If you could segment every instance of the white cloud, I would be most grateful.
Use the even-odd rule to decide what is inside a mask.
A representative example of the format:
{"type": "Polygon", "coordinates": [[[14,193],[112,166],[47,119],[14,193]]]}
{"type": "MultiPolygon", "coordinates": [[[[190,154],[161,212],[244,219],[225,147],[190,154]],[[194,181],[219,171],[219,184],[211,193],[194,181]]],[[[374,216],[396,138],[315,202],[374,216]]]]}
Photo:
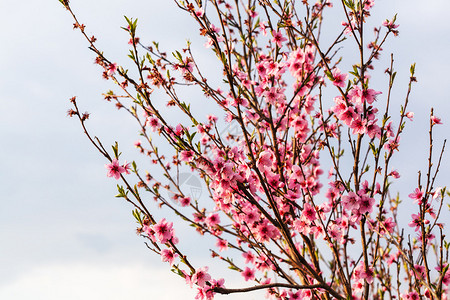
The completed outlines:
{"type": "MultiPolygon", "coordinates": [[[[183,279],[172,273],[166,268],[157,268],[153,266],[134,264],[124,265],[73,263],[66,263],[62,264],[51,264],[35,268],[13,279],[0,284],[0,299],[17,300],[100,300],[104,299],[113,300],[136,299],[168,300],[179,299],[195,299],[196,289],[186,285],[183,279]]],[[[217,295],[215,299],[251,300],[263,299],[264,291],[260,291],[245,294],[217,295]]],[[[238,287],[239,277],[228,281],[230,288],[238,287]]]]}
{"type": "Polygon", "coordinates": [[[195,299],[195,290],[190,289],[181,278],[165,269],[150,268],[140,265],[120,266],[122,265],[81,264],[71,263],[69,264],[55,264],[33,269],[14,280],[0,286],[0,299],[20,300],[25,299],[44,300],[92,300],[105,299],[112,300],[135,299],[156,299],[160,300],[183,299],[195,299]]]}

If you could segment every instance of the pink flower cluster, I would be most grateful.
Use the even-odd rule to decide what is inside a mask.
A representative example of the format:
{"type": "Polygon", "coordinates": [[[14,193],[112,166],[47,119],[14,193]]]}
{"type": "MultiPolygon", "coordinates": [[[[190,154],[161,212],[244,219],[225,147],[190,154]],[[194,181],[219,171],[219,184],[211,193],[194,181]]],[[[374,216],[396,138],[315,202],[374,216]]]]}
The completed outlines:
{"type": "Polygon", "coordinates": [[[107,176],[109,177],[113,177],[118,180],[120,177],[122,173],[129,174],[130,174],[130,167],[131,169],[130,163],[125,162],[123,165],[120,165],[117,159],[112,159],[111,164],[106,164],[105,166],[107,169],[107,176]]]}
{"type": "Polygon", "coordinates": [[[155,242],[157,241],[163,244],[167,243],[168,242],[173,242],[171,243],[176,244],[178,243],[178,239],[174,234],[173,223],[171,222],[167,222],[165,218],[164,218],[159,221],[159,222],[152,226],[150,225],[144,225],[143,230],[148,236],[151,240],[155,242]]]}
{"type": "Polygon", "coordinates": [[[377,123],[376,115],[379,109],[367,104],[372,104],[376,100],[376,96],[381,93],[370,89],[361,90],[360,86],[353,86],[348,93],[347,99],[345,99],[341,96],[336,97],[334,100],[336,104],[332,109],[333,111],[340,120],[351,129],[353,134],[366,134],[371,138],[375,137],[380,138],[381,136],[381,130],[377,123]]]}
{"type": "MultiPolygon", "coordinates": [[[[400,136],[407,119],[412,120],[415,113],[406,111],[408,98],[401,110],[399,128],[395,129],[388,108],[376,102],[381,92],[369,88],[372,59],[377,58],[385,39],[379,36],[381,30],[397,35],[395,19],[383,23],[384,28],[375,30],[376,37],[368,46],[369,50],[362,46],[363,26],[375,0],[343,1],[346,18],[342,33],[353,35],[360,51],[370,51],[369,55],[362,55],[351,73],[341,71],[331,53],[341,36],[326,53],[318,44],[315,26],[321,19],[323,9],[332,5],[326,0],[313,4],[303,1],[309,18],[299,19],[294,9],[283,12],[279,22],[270,22],[271,1],[258,12],[257,5],[233,12],[234,6],[241,7],[242,2],[204,1],[219,10],[220,26],[215,26],[207,15],[206,4],[178,3],[199,23],[201,35],[206,37],[205,46],[212,49],[220,60],[225,86],[215,88],[202,74],[188,47],[174,54],[176,61],[171,61],[164,52],[150,48],[145,61],[134,59],[140,70],[140,82],[127,79],[120,86],[134,85],[139,95],[134,103],[142,103],[143,116],[132,112],[139,122],[143,142],[139,141],[134,145],[156,165],[160,165],[169,183],[175,183],[173,175],[184,164],[205,180],[212,205],[207,205],[184,194],[180,186],[173,190],[171,198],[183,207],[174,206],[160,192],[160,187],[170,191],[171,186],[156,180],[149,173],[146,177],[138,175],[138,184],[129,190],[138,199],[136,207],[144,206],[142,199],[136,196],[141,188],[151,193],[159,206],[170,209],[202,234],[212,238],[218,251],[211,250],[212,256],[223,260],[249,284],[265,285],[274,282],[270,288],[266,287],[268,297],[285,300],[299,299],[346,298],[359,299],[368,298],[375,286],[388,287],[390,269],[401,262],[408,267],[404,273],[415,280],[415,287],[403,293],[405,299],[421,299],[420,290],[429,289],[433,284],[427,276],[430,271],[412,253],[426,253],[435,236],[430,229],[444,225],[433,221],[438,215],[431,202],[445,192],[428,185],[425,189],[420,185],[409,196],[420,209],[409,224],[418,234],[418,242],[410,247],[410,257],[406,257],[397,223],[397,207],[400,201],[389,194],[389,185],[401,176],[389,163],[394,151],[399,149],[400,136]],[[222,109],[225,121],[238,127],[224,135],[219,134],[222,120],[211,113],[201,120],[177,94],[178,85],[197,86],[222,109]],[[145,81],[144,72],[154,86],[162,89],[170,98],[165,109],[180,109],[192,123],[171,119],[172,115],[160,109],[150,96],[153,91],[145,81]],[[168,158],[159,152],[153,143],[151,131],[175,149],[168,158]],[[324,88],[329,81],[335,94],[325,95],[324,88]],[[231,258],[221,255],[234,250],[243,255],[231,258]],[[363,248],[352,258],[353,244],[363,248]],[[324,264],[322,253],[327,251],[331,259],[324,264]],[[312,285],[307,289],[294,289],[294,285],[312,285]],[[330,170],[327,179],[323,178],[323,167],[330,170]],[[258,45],[260,39],[266,41],[266,48],[258,45]],[[430,287],[418,287],[427,279],[430,287]],[[275,286],[281,282],[288,282],[293,285],[275,286]],[[381,118],[378,109],[384,109],[381,118]]],[[[196,299],[213,299],[215,292],[224,289],[224,279],[214,280],[206,267],[198,268],[187,259],[175,233],[173,223],[163,218],[156,222],[146,208],[145,221],[136,216],[142,227],[139,231],[151,241],[155,251],[191,286],[197,286],[196,299]]],[[[123,173],[130,174],[130,163],[120,165],[118,159],[106,165],[108,177],[121,178],[123,173]]],[[[445,265],[437,270],[445,287],[450,284],[450,276],[445,265]]],[[[107,76],[114,76],[119,69],[116,64],[107,62],[104,66],[107,76]]],[[[429,120],[430,128],[443,122],[432,113],[429,120]]],[[[394,71],[390,67],[386,72],[392,82],[394,71]]],[[[135,46],[139,42],[133,33],[130,43],[135,46]]]]}

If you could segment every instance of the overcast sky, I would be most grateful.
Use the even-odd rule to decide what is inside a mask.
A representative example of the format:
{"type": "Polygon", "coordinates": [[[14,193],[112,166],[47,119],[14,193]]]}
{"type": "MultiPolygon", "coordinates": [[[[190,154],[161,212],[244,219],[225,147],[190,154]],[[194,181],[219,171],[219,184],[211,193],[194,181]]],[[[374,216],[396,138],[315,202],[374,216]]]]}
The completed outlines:
{"type": "MultiPolygon", "coordinates": [[[[89,124],[97,135],[104,137],[107,143],[114,142],[115,135],[126,136],[124,149],[134,155],[132,142],[137,139],[137,130],[110,105],[103,100],[101,94],[112,87],[102,78],[99,68],[93,64],[94,56],[79,33],[72,30],[72,19],[57,0],[37,1],[28,0],[14,1],[0,0],[0,273],[0,299],[81,299],[85,300],[104,299],[194,299],[195,292],[189,289],[180,278],[170,272],[168,265],[146,249],[143,239],[134,234],[135,224],[131,214],[131,207],[116,198],[115,180],[106,177],[105,162],[87,141],[76,120],[65,117],[70,97],[77,96],[83,108],[94,114],[89,124]]],[[[434,105],[437,115],[443,117],[444,126],[438,129],[436,141],[449,137],[449,77],[450,23],[448,17],[450,2],[445,0],[377,0],[373,15],[377,23],[398,13],[400,36],[389,41],[384,56],[394,50],[398,77],[395,94],[399,98],[405,94],[410,63],[416,62],[418,82],[413,90],[411,108],[416,114],[416,120],[402,138],[404,154],[397,161],[404,185],[414,186],[417,170],[424,167],[426,151],[427,129],[419,126],[426,123],[430,107],[434,105]]],[[[178,12],[172,1],[114,0],[71,0],[72,6],[81,21],[87,25],[87,30],[99,39],[98,46],[119,62],[126,61],[127,35],[119,27],[124,25],[123,15],[139,17],[141,36],[147,39],[160,41],[168,50],[182,47],[187,37],[199,43],[193,46],[201,49],[204,41],[195,37],[198,31],[190,25],[190,18],[178,12]]],[[[448,184],[450,160],[446,153],[440,185],[448,184]]],[[[259,299],[257,294],[248,294],[245,299],[259,299]]],[[[201,257],[193,255],[201,264],[201,257]]],[[[410,190],[401,192],[405,197],[410,190]]],[[[233,295],[232,299],[244,299],[233,295]]]]}

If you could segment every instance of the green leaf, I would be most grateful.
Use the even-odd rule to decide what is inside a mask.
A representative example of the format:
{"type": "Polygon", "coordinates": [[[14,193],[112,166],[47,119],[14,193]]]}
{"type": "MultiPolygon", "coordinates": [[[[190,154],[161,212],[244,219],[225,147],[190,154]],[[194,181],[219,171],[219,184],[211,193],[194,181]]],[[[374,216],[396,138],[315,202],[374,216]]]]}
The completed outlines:
{"type": "Polygon", "coordinates": [[[392,75],[391,81],[390,84],[393,85],[397,72],[394,72],[392,75]]]}
{"type": "Polygon", "coordinates": [[[187,135],[189,140],[189,143],[193,143],[192,142],[196,134],[196,132],[193,132],[190,136],[188,132],[187,135]]]}
{"type": "Polygon", "coordinates": [[[118,144],[116,140],[115,145],[112,146],[112,147],[114,154],[115,158],[118,159],[119,159],[119,158],[121,154],[118,150],[118,144]]]}
{"type": "Polygon", "coordinates": [[[133,18],[130,19],[125,16],[124,17],[126,20],[128,24],[129,28],[130,29],[128,29],[132,36],[134,36],[137,26],[137,19],[133,20],[133,18]]]}
{"type": "Polygon", "coordinates": [[[232,270],[234,270],[239,272],[242,271],[238,268],[232,265],[229,265],[228,268],[232,270]]]}
{"type": "Polygon", "coordinates": [[[117,185],[118,193],[115,197],[118,198],[126,198],[126,197],[128,193],[128,191],[124,191],[126,190],[122,187],[124,186],[117,185]]]}
{"type": "Polygon", "coordinates": [[[151,57],[149,53],[146,54],[147,59],[151,65],[155,65],[155,62],[154,61],[151,57]]]}
{"type": "Polygon", "coordinates": [[[131,50],[129,50],[130,54],[127,56],[134,61],[135,59],[134,52],[131,50]]]}
{"type": "Polygon", "coordinates": [[[179,51],[176,51],[171,54],[175,57],[173,58],[177,58],[180,62],[183,62],[182,56],[179,51]]]}
{"type": "Polygon", "coordinates": [[[346,6],[353,11],[355,10],[354,2],[351,0],[343,0],[343,1],[345,5],[346,6]]]}
{"type": "Polygon", "coordinates": [[[363,173],[365,173],[369,171],[370,169],[370,165],[366,165],[366,166],[363,173]]]}
{"type": "Polygon", "coordinates": [[[325,75],[330,79],[328,80],[333,81],[334,79],[332,75],[332,73],[327,70],[325,70],[325,75]]]}
{"type": "Polygon", "coordinates": [[[67,8],[69,5],[69,0],[59,0],[59,1],[63,6],[67,8]]]}
{"type": "Polygon", "coordinates": [[[142,219],[140,213],[138,209],[136,209],[132,211],[132,213],[137,222],[138,223],[142,226],[143,224],[142,219]]]}
{"type": "Polygon", "coordinates": [[[349,74],[351,74],[355,76],[356,77],[360,76],[359,75],[358,69],[356,65],[353,65],[353,71],[350,71],[349,74]]]}
{"type": "Polygon", "coordinates": [[[372,151],[373,155],[376,157],[378,153],[378,148],[377,150],[374,144],[375,143],[370,142],[372,143],[369,143],[369,146],[372,151]]]}
{"type": "Polygon", "coordinates": [[[413,63],[410,68],[411,77],[412,76],[414,76],[415,71],[416,63],[413,63]]]}

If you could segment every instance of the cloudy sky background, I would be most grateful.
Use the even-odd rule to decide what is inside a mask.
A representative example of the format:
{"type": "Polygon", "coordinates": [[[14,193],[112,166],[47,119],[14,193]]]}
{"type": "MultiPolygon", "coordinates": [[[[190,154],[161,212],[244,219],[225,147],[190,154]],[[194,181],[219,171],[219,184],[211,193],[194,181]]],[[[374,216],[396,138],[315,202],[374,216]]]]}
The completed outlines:
{"type": "MultiPolygon", "coordinates": [[[[132,299],[193,299],[195,292],[189,289],[180,278],[170,272],[168,265],[146,249],[142,239],[134,234],[135,226],[130,206],[113,197],[116,193],[114,180],[106,177],[105,162],[88,142],[76,120],[65,117],[70,97],[76,95],[83,110],[94,113],[89,125],[95,134],[104,138],[106,146],[117,136],[123,136],[123,151],[138,156],[131,143],[138,138],[133,124],[102,99],[101,93],[111,88],[110,84],[101,78],[101,71],[93,63],[94,56],[79,33],[72,30],[72,19],[57,0],[41,1],[0,1],[0,248],[0,299],[132,299]]],[[[443,117],[444,127],[437,128],[436,143],[448,137],[449,115],[449,75],[450,23],[448,19],[450,3],[444,0],[377,0],[372,21],[377,23],[398,13],[400,36],[389,41],[383,56],[394,51],[398,73],[395,95],[400,102],[405,93],[410,63],[416,62],[418,82],[413,89],[410,109],[416,113],[415,121],[403,137],[401,148],[404,154],[395,160],[401,175],[400,185],[413,187],[418,170],[425,167],[427,133],[426,124],[430,107],[434,106],[436,115],[443,117]]],[[[127,36],[119,27],[124,25],[123,15],[140,18],[139,30],[146,39],[159,41],[169,50],[183,47],[188,36],[195,43],[200,54],[204,41],[196,37],[198,31],[187,16],[179,13],[172,1],[72,0],[72,7],[89,32],[97,36],[99,47],[118,62],[126,62],[127,36]]],[[[439,184],[448,184],[450,160],[446,153],[439,184]]],[[[385,77],[380,77],[377,87],[385,93],[385,77]]],[[[330,20],[340,22],[339,15],[329,14],[330,20]]],[[[245,299],[260,299],[258,294],[248,294],[245,299]]],[[[203,254],[194,255],[200,266],[203,254]]],[[[381,72],[388,66],[385,62],[379,66],[381,72]]],[[[401,190],[404,198],[411,190],[401,190]]],[[[229,279],[229,287],[238,287],[229,279]]],[[[403,215],[407,220],[409,212],[403,215]]]]}

